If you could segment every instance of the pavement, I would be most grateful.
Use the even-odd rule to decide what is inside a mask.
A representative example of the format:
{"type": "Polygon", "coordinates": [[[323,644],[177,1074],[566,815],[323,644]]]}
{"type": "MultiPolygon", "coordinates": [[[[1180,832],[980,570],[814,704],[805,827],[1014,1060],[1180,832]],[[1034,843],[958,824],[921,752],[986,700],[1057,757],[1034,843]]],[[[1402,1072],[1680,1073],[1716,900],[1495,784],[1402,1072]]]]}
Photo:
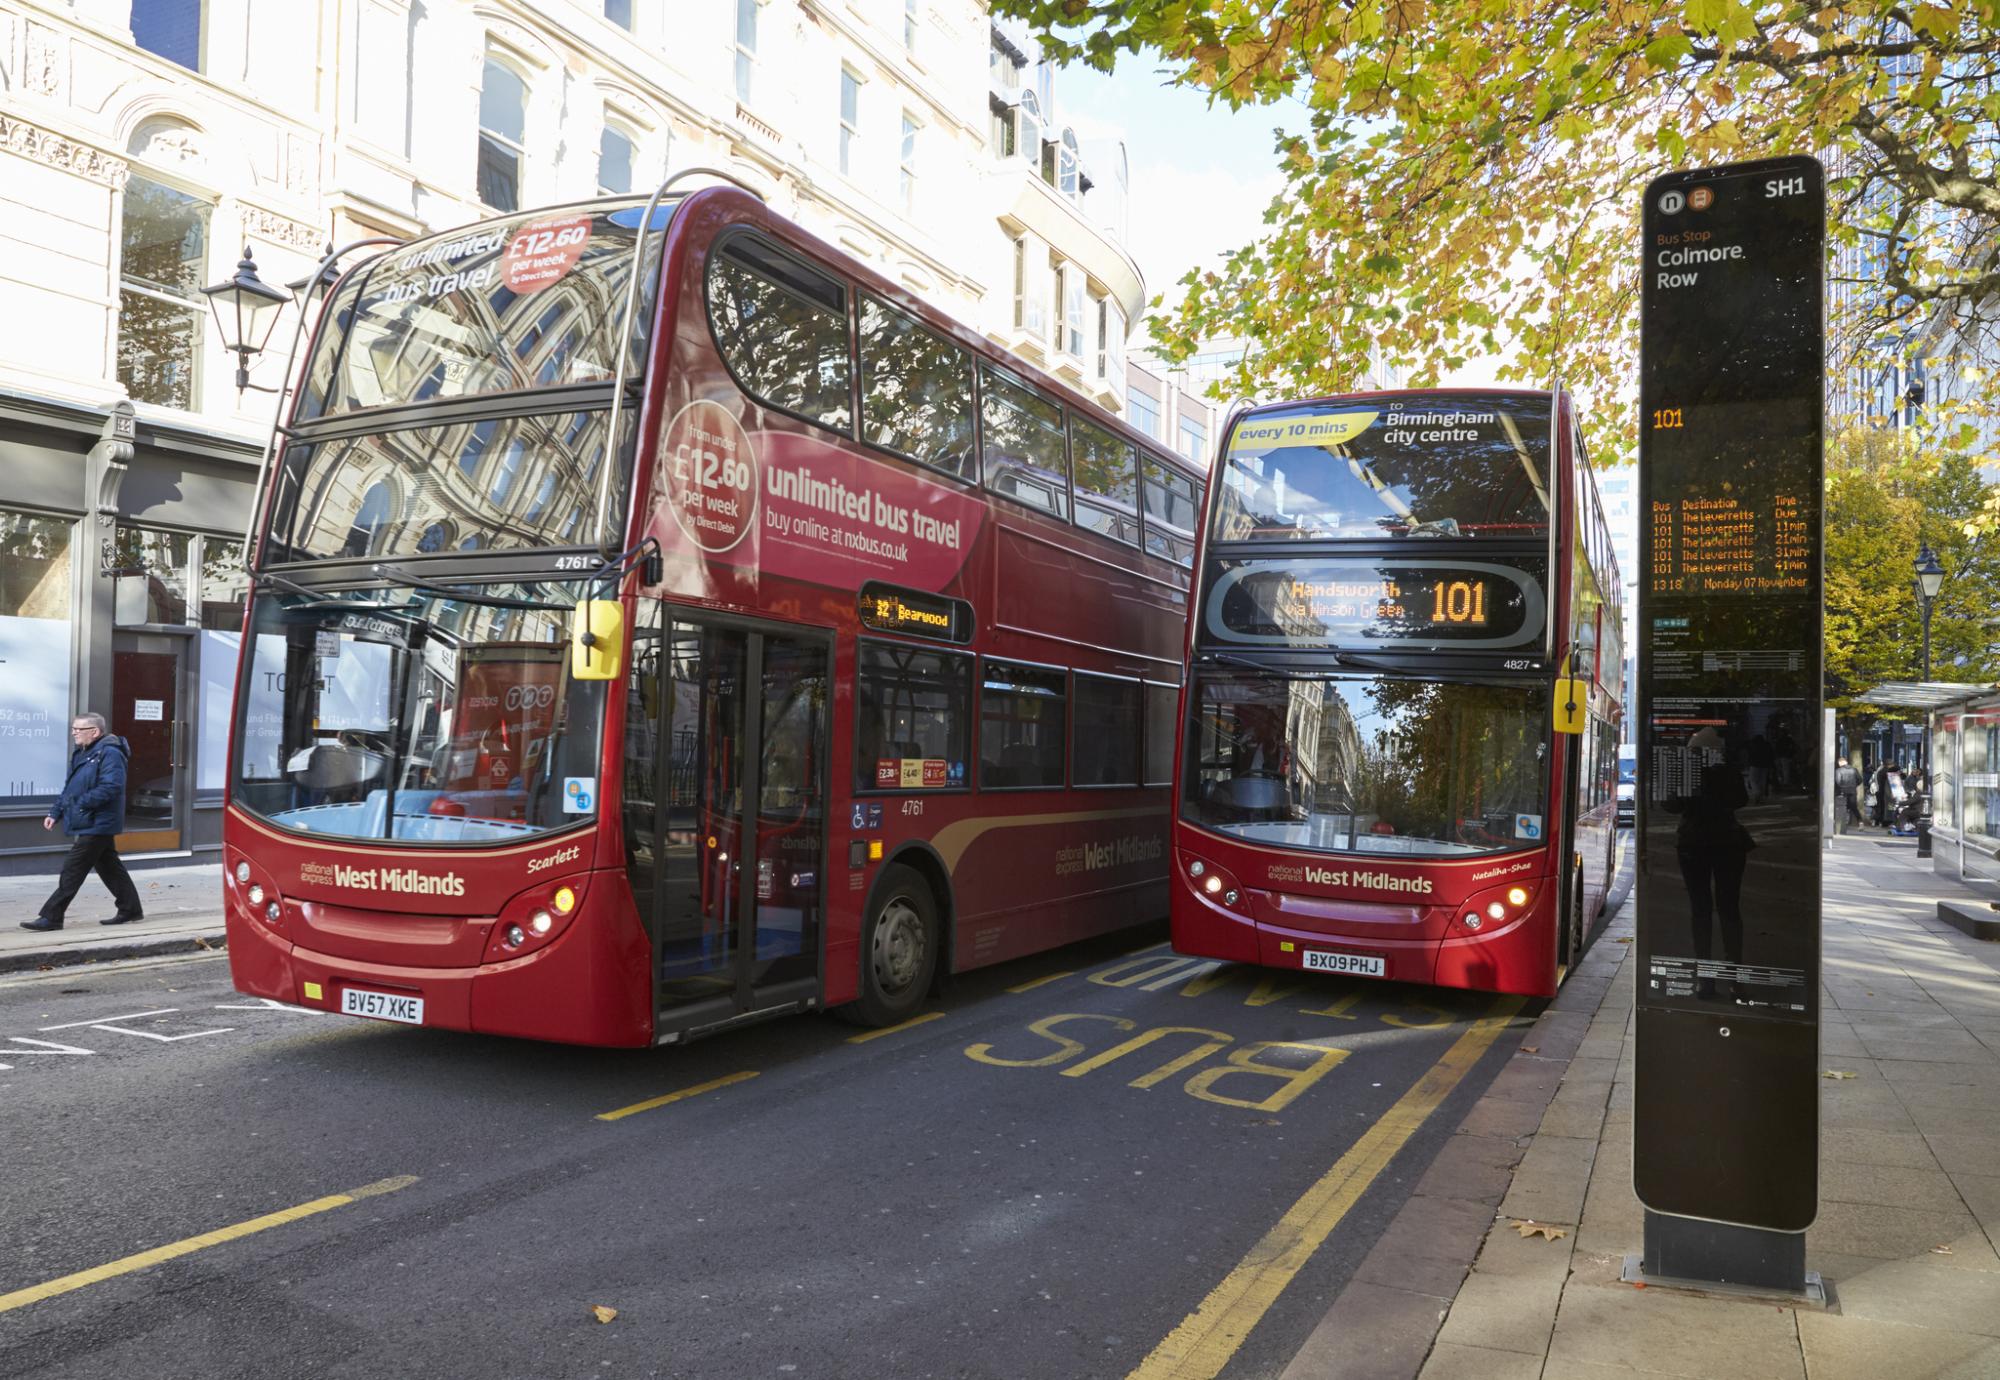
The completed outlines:
{"type": "Polygon", "coordinates": [[[1937,920],[1937,901],[1972,899],[1969,889],[1938,878],[1910,841],[1867,831],[1839,838],[1824,859],[1820,1212],[1806,1236],[1807,1266],[1828,1281],[1828,1306],[1622,1282],[1624,1257],[1640,1252],[1644,1213],[1631,1188],[1633,1029],[1632,906],[1624,907],[1465,1122],[1287,1372],[1285,1380],[1618,1380],[1659,1375],[1724,1380],[1995,1380],[2000,1371],[2000,943],[1982,943],[1937,920]],[[1481,1237],[1465,1271],[1467,1233],[1481,1237]]]}
{"type": "Polygon", "coordinates": [[[121,926],[104,926],[97,923],[115,909],[109,894],[97,877],[89,877],[67,913],[63,930],[44,933],[21,930],[18,923],[35,917],[55,883],[55,872],[0,876],[0,973],[42,969],[209,948],[220,949],[224,943],[220,856],[212,854],[198,861],[135,865],[129,869],[143,902],[145,919],[121,926]]]}

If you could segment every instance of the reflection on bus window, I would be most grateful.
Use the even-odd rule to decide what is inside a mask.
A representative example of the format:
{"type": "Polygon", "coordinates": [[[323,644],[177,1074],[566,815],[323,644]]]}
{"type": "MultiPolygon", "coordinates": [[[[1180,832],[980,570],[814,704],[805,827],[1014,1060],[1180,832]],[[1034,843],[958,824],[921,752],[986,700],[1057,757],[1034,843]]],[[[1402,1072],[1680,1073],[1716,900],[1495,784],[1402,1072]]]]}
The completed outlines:
{"type": "Polygon", "coordinates": [[[1468,855],[1541,846],[1546,841],[1547,741],[1550,710],[1548,689],[1373,678],[1285,679],[1230,675],[1199,681],[1183,812],[1190,822],[1255,843],[1310,850],[1414,857],[1468,855]]]}

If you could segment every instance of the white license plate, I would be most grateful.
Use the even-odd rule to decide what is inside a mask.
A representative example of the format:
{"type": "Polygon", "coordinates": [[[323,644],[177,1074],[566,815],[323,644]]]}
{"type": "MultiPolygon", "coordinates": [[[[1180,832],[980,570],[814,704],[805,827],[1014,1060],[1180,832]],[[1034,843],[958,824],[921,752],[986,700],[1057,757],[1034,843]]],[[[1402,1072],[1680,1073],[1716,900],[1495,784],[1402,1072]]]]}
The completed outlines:
{"type": "Polygon", "coordinates": [[[1386,960],[1379,956],[1341,952],[1306,950],[1302,954],[1302,967],[1308,970],[1383,977],[1386,973],[1386,960]]]}
{"type": "Polygon", "coordinates": [[[400,994],[391,994],[348,988],[342,991],[341,1010],[343,1014],[410,1024],[422,1024],[424,1003],[422,998],[400,994]]]}

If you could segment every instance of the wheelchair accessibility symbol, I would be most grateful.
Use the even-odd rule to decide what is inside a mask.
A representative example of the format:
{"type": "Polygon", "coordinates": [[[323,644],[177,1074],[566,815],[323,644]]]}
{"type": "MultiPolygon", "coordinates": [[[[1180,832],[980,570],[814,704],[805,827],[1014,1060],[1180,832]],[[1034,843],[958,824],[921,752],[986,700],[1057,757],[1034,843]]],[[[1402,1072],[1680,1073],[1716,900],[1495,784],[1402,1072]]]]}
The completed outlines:
{"type": "Polygon", "coordinates": [[[563,812],[569,814],[587,814],[594,808],[595,778],[583,777],[566,777],[564,781],[563,812]]]}
{"type": "Polygon", "coordinates": [[[1518,813],[1515,818],[1515,831],[1517,838],[1537,840],[1543,837],[1541,816],[1518,813]]]}

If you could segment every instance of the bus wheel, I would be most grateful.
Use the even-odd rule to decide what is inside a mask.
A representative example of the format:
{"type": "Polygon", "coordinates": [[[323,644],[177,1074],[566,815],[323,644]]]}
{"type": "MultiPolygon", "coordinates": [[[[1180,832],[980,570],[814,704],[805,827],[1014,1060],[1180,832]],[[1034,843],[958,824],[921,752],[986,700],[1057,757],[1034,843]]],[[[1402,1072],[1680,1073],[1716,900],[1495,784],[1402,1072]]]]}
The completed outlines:
{"type": "Polygon", "coordinates": [[[860,997],[845,1013],[858,1023],[874,1026],[894,1024],[912,1016],[929,991],[938,956],[937,905],[925,880],[914,869],[894,864],[886,870],[877,889],[877,898],[864,927],[860,997]]]}

